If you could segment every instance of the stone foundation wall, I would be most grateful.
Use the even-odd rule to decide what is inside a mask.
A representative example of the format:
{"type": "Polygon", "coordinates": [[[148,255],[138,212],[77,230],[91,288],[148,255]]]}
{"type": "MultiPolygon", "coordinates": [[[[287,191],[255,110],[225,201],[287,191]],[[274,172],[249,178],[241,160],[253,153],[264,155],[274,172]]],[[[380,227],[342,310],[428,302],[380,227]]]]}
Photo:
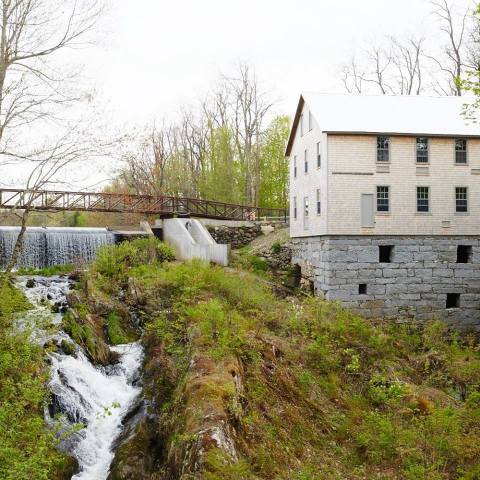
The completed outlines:
{"type": "Polygon", "coordinates": [[[370,317],[386,316],[392,318],[426,320],[436,317],[441,318],[458,327],[480,330],[480,237],[344,237],[319,237],[297,238],[292,240],[292,263],[300,265],[303,276],[314,283],[315,291],[326,299],[341,301],[344,305],[370,317]],[[469,263],[457,263],[457,245],[472,246],[469,263]],[[379,245],[393,246],[390,263],[379,261],[379,245]],[[458,308],[446,308],[447,294],[460,294],[458,308]],[[359,293],[359,284],[366,284],[366,294],[359,293]]]}
{"type": "Polygon", "coordinates": [[[224,244],[230,244],[234,248],[238,248],[249,244],[253,240],[263,234],[262,231],[262,226],[258,224],[253,225],[239,226],[206,226],[209,232],[217,243],[224,244]]]}
{"type": "Polygon", "coordinates": [[[287,270],[291,269],[292,259],[292,253],[291,246],[288,242],[288,244],[280,245],[277,249],[271,248],[258,252],[258,255],[267,262],[270,268],[274,270],[287,270]]]}

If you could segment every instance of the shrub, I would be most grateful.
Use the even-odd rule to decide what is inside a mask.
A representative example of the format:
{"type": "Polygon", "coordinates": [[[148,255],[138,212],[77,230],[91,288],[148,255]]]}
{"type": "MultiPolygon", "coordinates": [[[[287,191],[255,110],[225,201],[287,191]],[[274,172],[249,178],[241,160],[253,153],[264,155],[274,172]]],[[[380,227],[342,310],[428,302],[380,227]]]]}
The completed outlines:
{"type": "Polygon", "coordinates": [[[264,272],[268,270],[268,262],[263,258],[254,255],[253,257],[252,255],[250,260],[252,268],[254,272],[259,273],[264,272]]]}
{"type": "Polygon", "coordinates": [[[148,237],[124,242],[114,245],[108,245],[104,246],[97,251],[96,257],[93,268],[96,272],[106,277],[119,280],[124,281],[130,268],[146,264],[158,264],[164,262],[174,260],[174,253],[171,247],[161,242],[154,237],[148,237]]]}
{"type": "Polygon", "coordinates": [[[271,249],[274,254],[276,254],[280,253],[282,249],[282,245],[279,241],[273,243],[271,249]]]}

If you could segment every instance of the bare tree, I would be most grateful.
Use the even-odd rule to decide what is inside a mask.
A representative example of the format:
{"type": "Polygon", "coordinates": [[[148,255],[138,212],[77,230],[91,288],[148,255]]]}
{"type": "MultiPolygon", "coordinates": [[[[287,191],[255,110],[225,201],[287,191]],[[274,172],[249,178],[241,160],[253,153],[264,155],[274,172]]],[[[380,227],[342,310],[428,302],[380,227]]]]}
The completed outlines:
{"type": "Polygon", "coordinates": [[[387,37],[382,45],[372,45],[366,48],[361,56],[354,57],[342,70],[342,81],[346,90],[350,93],[364,93],[370,91],[382,94],[396,94],[401,95],[420,94],[423,89],[423,69],[422,60],[424,39],[412,37],[405,40],[393,37],[387,37]]]}
{"type": "Polygon", "coordinates": [[[247,65],[241,65],[236,76],[222,76],[219,85],[199,103],[198,110],[185,109],[179,122],[154,130],[154,134],[147,133],[142,141],[136,145],[124,156],[125,168],[122,173],[122,179],[129,189],[139,193],[166,194],[240,202],[255,205],[259,202],[261,179],[261,151],[267,127],[266,121],[272,105],[266,93],[262,91],[255,75],[247,65]]]}
{"type": "MultiPolygon", "coordinates": [[[[94,0],[0,0],[0,156],[2,163],[17,162],[28,165],[31,171],[25,186],[30,189],[36,189],[54,180],[58,173],[81,154],[85,154],[85,145],[79,145],[76,139],[79,133],[80,125],[61,119],[61,112],[81,100],[81,96],[73,87],[74,73],[64,74],[65,69],[58,68],[58,55],[69,48],[78,47],[88,32],[92,30],[99,18],[102,11],[101,3],[94,0]],[[53,130],[55,134],[54,138],[45,133],[53,130]],[[33,131],[43,132],[34,136],[33,131]]],[[[22,225],[12,257],[7,268],[7,274],[11,271],[21,249],[29,212],[34,206],[34,193],[30,199],[26,201],[22,216],[22,225]]]]}
{"type": "Polygon", "coordinates": [[[354,56],[349,63],[343,66],[342,71],[342,80],[345,90],[349,93],[361,94],[363,91],[363,79],[365,75],[363,71],[359,71],[359,68],[357,64],[357,60],[354,56]]]}
{"type": "Polygon", "coordinates": [[[134,150],[123,155],[123,159],[128,169],[124,173],[124,181],[132,192],[137,194],[150,195],[158,195],[164,193],[166,172],[167,167],[173,151],[175,133],[172,127],[164,125],[161,128],[154,124],[153,126],[149,127],[141,139],[139,149],[135,145],[134,150]]]}
{"type": "Polygon", "coordinates": [[[267,98],[266,92],[261,91],[256,74],[246,65],[240,65],[238,77],[225,77],[225,81],[231,96],[231,107],[235,141],[240,161],[245,174],[245,198],[248,204],[254,205],[258,203],[260,184],[259,168],[261,137],[263,133],[265,119],[273,104],[267,98]]]}
{"type": "Polygon", "coordinates": [[[6,268],[6,273],[9,274],[15,266],[22,251],[25,232],[30,214],[36,207],[36,201],[39,196],[39,191],[47,187],[53,182],[58,183],[57,175],[68,166],[72,166],[78,162],[82,162],[86,158],[93,159],[101,153],[101,145],[92,139],[90,135],[84,135],[82,131],[72,128],[64,136],[57,138],[56,142],[38,150],[34,155],[29,156],[30,171],[25,183],[25,193],[19,196],[17,203],[13,206],[12,213],[20,219],[20,230],[13,251],[12,255],[6,268]]]}
{"type": "Polygon", "coordinates": [[[391,59],[396,71],[394,74],[396,82],[396,91],[402,95],[419,95],[423,89],[422,78],[422,58],[424,54],[423,48],[424,38],[416,38],[412,37],[403,42],[395,38],[391,38],[392,48],[391,59]]]}
{"type": "Polygon", "coordinates": [[[467,73],[470,73],[470,77],[472,77],[472,72],[480,81],[480,7],[477,7],[477,10],[472,13],[471,20],[466,45],[466,51],[465,56],[467,73]]]}
{"type": "Polygon", "coordinates": [[[462,89],[460,81],[466,61],[465,54],[465,46],[466,42],[468,21],[472,16],[472,9],[468,8],[461,14],[457,14],[454,10],[453,6],[446,0],[433,0],[434,13],[440,21],[440,30],[446,35],[446,41],[443,48],[444,58],[440,59],[430,55],[429,57],[437,66],[439,70],[447,76],[448,89],[444,88],[441,83],[436,82],[437,89],[442,93],[460,96],[462,95],[462,89]]]}
{"type": "Polygon", "coordinates": [[[431,0],[433,8],[432,14],[438,21],[438,38],[442,39],[439,51],[432,46],[428,47],[424,36],[403,38],[395,37],[386,37],[382,42],[367,46],[363,53],[355,57],[342,68],[342,82],[346,90],[351,93],[373,92],[382,94],[417,95],[427,91],[443,95],[462,95],[462,79],[466,69],[479,71],[480,63],[479,47],[480,43],[480,20],[473,15],[473,8],[458,9],[452,0],[431,0]]]}

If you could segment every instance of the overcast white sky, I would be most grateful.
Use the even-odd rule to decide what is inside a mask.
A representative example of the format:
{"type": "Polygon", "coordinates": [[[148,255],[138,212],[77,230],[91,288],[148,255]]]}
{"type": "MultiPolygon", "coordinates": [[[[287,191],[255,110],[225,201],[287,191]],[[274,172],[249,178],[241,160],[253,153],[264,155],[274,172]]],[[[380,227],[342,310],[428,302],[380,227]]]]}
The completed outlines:
{"type": "MultiPolygon", "coordinates": [[[[65,61],[84,66],[82,85],[87,90],[95,89],[98,112],[115,131],[132,132],[135,126],[141,128],[153,120],[174,119],[182,107],[192,105],[213,86],[221,73],[230,74],[241,61],[254,67],[265,89],[272,92],[272,97],[280,100],[274,113],[293,115],[301,91],[317,91],[330,92],[343,91],[341,80],[341,65],[349,60],[365,43],[389,35],[424,34],[431,46],[439,47],[439,41],[431,33],[439,30],[432,24],[430,0],[188,0],[108,0],[111,5],[101,22],[99,39],[92,47],[66,52],[65,61]]],[[[77,188],[94,188],[111,177],[113,169],[118,166],[112,158],[103,165],[85,165],[78,171],[83,177],[73,180],[71,168],[64,178],[77,188]]],[[[22,185],[26,174],[14,167],[2,170],[0,185],[22,185]]],[[[475,0],[457,0],[457,5],[463,10],[475,0]]]]}
{"type": "MultiPolygon", "coordinates": [[[[349,59],[359,45],[366,40],[388,34],[416,32],[428,33],[429,27],[424,20],[431,10],[429,0],[237,0],[135,0],[112,0],[112,6],[106,17],[103,38],[97,46],[85,53],[86,73],[117,120],[143,123],[151,119],[172,116],[183,105],[202,95],[216,80],[220,72],[229,73],[239,61],[247,62],[254,66],[264,85],[284,102],[278,106],[280,113],[293,114],[296,101],[301,90],[332,91],[343,90],[339,81],[340,64],[349,59]]],[[[459,1],[460,5],[468,5],[467,1],[459,1]]]]}

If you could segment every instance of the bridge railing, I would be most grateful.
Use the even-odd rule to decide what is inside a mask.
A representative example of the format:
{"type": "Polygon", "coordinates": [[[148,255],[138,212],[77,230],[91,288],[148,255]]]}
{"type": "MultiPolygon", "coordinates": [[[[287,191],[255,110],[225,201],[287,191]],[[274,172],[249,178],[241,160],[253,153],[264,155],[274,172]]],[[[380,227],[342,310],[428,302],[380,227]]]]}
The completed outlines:
{"type": "Polygon", "coordinates": [[[0,189],[0,209],[21,209],[30,208],[36,210],[81,211],[152,214],[163,216],[179,214],[187,214],[198,217],[234,220],[259,220],[263,218],[279,217],[286,221],[287,213],[286,209],[256,207],[185,197],[140,195],[110,193],[74,192],[50,190],[0,189]]]}

